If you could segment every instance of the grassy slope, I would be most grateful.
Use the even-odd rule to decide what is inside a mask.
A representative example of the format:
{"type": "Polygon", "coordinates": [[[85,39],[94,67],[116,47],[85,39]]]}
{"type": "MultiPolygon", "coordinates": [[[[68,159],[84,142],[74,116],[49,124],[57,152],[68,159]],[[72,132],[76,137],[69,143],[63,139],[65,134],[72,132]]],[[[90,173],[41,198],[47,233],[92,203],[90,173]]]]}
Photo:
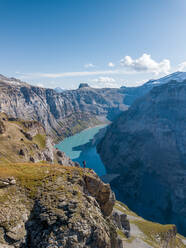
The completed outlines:
{"type": "MultiPolygon", "coordinates": [[[[27,150],[27,156],[29,157],[33,155],[36,150],[36,149],[33,144],[37,144],[38,148],[41,150],[45,148],[46,139],[46,135],[42,134],[38,134],[34,136],[32,141],[26,138],[25,135],[19,130],[24,130],[25,132],[29,131],[24,126],[22,122],[20,121],[7,121],[9,120],[3,121],[3,122],[5,126],[6,130],[3,134],[0,134],[0,163],[20,162],[24,162],[26,157],[19,155],[20,148],[21,149],[27,150]]],[[[3,118],[3,114],[1,114],[0,117],[3,118]]],[[[5,118],[7,118],[6,115],[5,118]]]]}
{"type": "MultiPolygon", "coordinates": [[[[52,165],[44,163],[15,163],[3,164],[4,163],[0,164],[0,178],[14,177],[19,185],[21,186],[29,192],[30,196],[34,197],[37,191],[38,187],[40,187],[45,179],[47,183],[50,177],[50,179],[54,180],[55,179],[57,175],[63,175],[65,181],[66,177],[72,177],[72,174],[77,172],[78,174],[83,176],[83,173],[89,173],[87,172],[83,172],[83,168],[72,167],[68,166],[52,165]]],[[[1,190],[0,192],[0,203],[2,198],[3,200],[5,196],[1,195],[1,190]]]]}
{"type": "MultiPolygon", "coordinates": [[[[135,245],[139,243],[140,240],[141,242],[141,247],[140,244],[138,248],[144,247],[142,245],[142,242],[143,243],[149,246],[147,247],[160,248],[164,246],[161,246],[161,241],[163,241],[167,235],[167,231],[168,232],[176,227],[173,225],[163,225],[154,222],[148,221],[138,216],[133,212],[124,204],[118,201],[117,201],[115,205],[115,209],[127,215],[130,222],[131,228],[131,235],[129,239],[127,239],[118,229],[118,233],[123,240],[124,240],[125,246],[126,248],[129,247],[136,247],[135,245]]],[[[178,234],[177,234],[175,240],[170,242],[169,247],[176,248],[185,248],[186,246],[186,238],[178,234]]]]}
{"type": "Polygon", "coordinates": [[[102,215],[97,216],[97,211],[93,203],[91,210],[87,206],[85,195],[82,189],[82,185],[80,182],[84,183],[83,176],[95,177],[95,174],[88,169],[84,169],[75,167],[57,165],[53,165],[41,163],[10,163],[8,164],[0,164],[0,179],[4,179],[8,177],[14,177],[16,180],[16,184],[10,187],[2,188],[0,186],[0,225],[4,227],[8,230],[18,222],[22,212],[24,212],[25,208],[30,211],[33,209],[33,205],[36,200],[42,201],[45,207],[56,214],[61,214],[62,210],[58,208],[58,198],[64,198],[64,202],[70,205],[72,201],[76,201],[77,205],[72,218],[70,219],[71,223],[78,222],[82,219],[82,215],[86,218],[94,220],[100,221],[100,225],[106,225],[107,221],[102,215]],[[8,219],[5,214],[7,210],[10,217],[8,219]],[[14,214],[10,216],[10,211],[14,214]]]}

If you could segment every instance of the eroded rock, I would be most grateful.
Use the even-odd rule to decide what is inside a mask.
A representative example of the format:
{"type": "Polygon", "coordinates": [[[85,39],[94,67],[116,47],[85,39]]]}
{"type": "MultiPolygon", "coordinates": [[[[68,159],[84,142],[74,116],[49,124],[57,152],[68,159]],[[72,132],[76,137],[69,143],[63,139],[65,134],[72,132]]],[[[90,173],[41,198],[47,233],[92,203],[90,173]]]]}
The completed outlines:
{"type": "MultiPolygon", "coordinates": [[[[107,217],[109,212],[104,209],[105,204],[110,203],[109,213],[113,207],[109,197],[111,189],[99,179],[96,174],[88,169],[82,170],[81,168],[71,167],[69,170],[62,166],[57,167],[55,172],[51,165],[51,173],[48,168],[47,174],[37,180],[32,177],[27,179],[29,183],[19,181],[11,187],[3,188],[4,198],[3,204],[0,204],[0,247],[5,246],[11,246],[15,248],[21,247],[40,248],[53,247],[74,248],[117,248],[117,234],[111,218],[107,217]],[[100,184],[99,189],[95,196],[94,191],[94,187],[91,183],[87,184],[90,176],[96,185],[100,184]]],[[[31,167],[38,169],[37,177],[41,170],[35,165],[28,165],[31,167]]],[[[12,183],[13,178],[5,180],[12,183]]]]}

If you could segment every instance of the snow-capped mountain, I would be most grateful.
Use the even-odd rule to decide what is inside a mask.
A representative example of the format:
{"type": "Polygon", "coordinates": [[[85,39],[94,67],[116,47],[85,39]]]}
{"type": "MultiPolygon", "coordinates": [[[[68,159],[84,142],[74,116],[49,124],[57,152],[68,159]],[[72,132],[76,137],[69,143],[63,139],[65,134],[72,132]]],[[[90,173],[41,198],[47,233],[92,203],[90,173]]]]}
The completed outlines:
{"type": "Polygon", "coordinates": [[[136,87],[121,87],[121,90],[124,92],[125,96],[124,103],[129,106],[138,98],[141,97],[146,94],[153,88],[160,85],[165,84],[171,81],[184,82],[182,81],[186,80],[186,72],[182,72],[178,71],[178,72],[173,73],[159,79],[154,80],[150,80],[144,84],[140,86],[136,87]]]}
{"type": "Polygon", "coordinates": [[[184,82],[182,81],[186,80],[186,72],[176,71],[178,72],[173,73],[159,79],[155,80],[149,80],[145,85],[149,84],[152,85],[156,85],[154,84],[158,85],[168,83],[168,82],[173,80],[179,82],[184,82]]]}
{"type": "Polygon", "coordinates": [[[0,75],[0,83],[4,83],[12,85],[22,86],[26,85],[27,87],[28,84],[24,82],[23,82],[20,80],[12,77],[10,78],[6,77],[1,74],[0,75]]]}

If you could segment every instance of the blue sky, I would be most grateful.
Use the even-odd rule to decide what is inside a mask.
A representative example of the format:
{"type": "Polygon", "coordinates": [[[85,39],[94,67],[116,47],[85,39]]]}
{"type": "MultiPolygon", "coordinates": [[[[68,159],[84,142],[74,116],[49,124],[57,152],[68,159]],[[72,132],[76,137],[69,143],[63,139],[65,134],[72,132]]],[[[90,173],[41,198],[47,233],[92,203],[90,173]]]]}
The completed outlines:
{"type": "Polygon", "coordinates": [[[122,85],[137,85],[152,78],[157,78],[177,70],[186,70],[186,34],[185,30],[186,24],[186,0],[0,0],[0,73],[9,76],[13,76],[36,85],[41,85],[48,87],[76,88],[82,82],[87,82],[96,87],[102,87],[106,86],[115,87],[122,85]]]}

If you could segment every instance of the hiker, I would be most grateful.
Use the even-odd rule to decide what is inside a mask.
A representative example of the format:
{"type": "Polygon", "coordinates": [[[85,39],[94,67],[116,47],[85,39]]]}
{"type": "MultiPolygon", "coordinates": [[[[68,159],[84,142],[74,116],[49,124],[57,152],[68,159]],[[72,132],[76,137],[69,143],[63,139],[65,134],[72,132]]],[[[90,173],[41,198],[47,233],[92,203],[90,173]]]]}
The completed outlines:
{"type": "Polygon", "coordinates": [[[84,159],[83,164],[83,168],[86,168],[86,161],[84,159]]]}

